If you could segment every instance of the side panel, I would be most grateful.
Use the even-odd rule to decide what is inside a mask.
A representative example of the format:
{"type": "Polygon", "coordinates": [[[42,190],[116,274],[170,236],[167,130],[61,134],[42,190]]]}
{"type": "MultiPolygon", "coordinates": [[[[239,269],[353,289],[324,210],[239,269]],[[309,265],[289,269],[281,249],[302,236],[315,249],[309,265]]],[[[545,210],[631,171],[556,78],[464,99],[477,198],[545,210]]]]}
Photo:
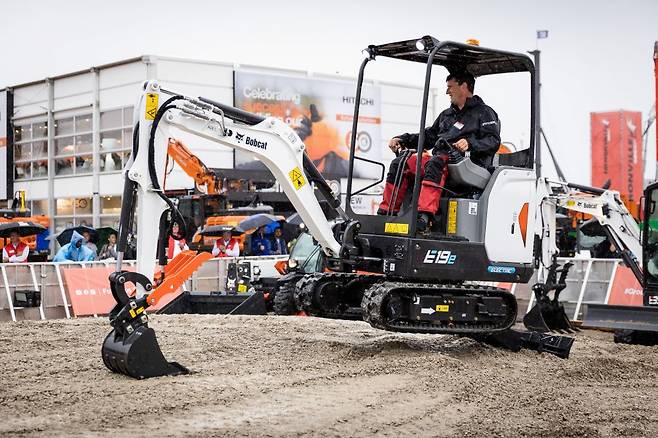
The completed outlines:
{"type": "Polygon", "coordinates": [[[488,259],[494,262],[517,263],[531,263],[533,258],[533,238],[536,204],[536,179],[534,170],[511,168],[498,168],[493,176],[482,198],[483,204],[479,207],[485,209],[484,243],[488,259]]]}

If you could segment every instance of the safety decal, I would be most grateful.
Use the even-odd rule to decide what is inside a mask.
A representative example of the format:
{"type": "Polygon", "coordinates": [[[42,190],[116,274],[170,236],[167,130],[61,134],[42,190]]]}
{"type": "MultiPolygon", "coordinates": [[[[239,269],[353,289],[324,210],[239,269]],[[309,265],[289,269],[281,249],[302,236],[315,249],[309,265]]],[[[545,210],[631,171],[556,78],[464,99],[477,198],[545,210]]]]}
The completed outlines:
{"type": "Polygon", "coordinates": [[[403,223],[385,223],[385,233],[398,234],[405,234],[405,235],[409,233],[409,224],[403,223]]]}
{"type": "Polygon", "coordinates": [[[237,288],[238,292],[241,293],[247,292],[247,286],[244,284],[239,284],[237,288]]]}
{"type": "Polygon", "coordinates": [[[448,211],[447,228],[447,234],[457,234],[457,205],[458,205],[457,201],[449,201],[448,211]]]}
{"type": "Polygon", "coordinates": [[[449,312],[449,305],[436,305],[436,309],[435,307],[436,312],[449,312]]]}
{"type": "Polygon", "coordinates": [[[156,93],[147,93],[146,97],[146,101],[145,118],[148,120],[154,120],[158,109],[158,105],[159,95],[156,93]]]}
{"type": "Polygon", "coordinates": [[[296,167],[291,171],[289,172],[289,176],[296,190],[298,190],[306,184],[306,182],[303,174],[299,168],[300,167],[296,167]]]}

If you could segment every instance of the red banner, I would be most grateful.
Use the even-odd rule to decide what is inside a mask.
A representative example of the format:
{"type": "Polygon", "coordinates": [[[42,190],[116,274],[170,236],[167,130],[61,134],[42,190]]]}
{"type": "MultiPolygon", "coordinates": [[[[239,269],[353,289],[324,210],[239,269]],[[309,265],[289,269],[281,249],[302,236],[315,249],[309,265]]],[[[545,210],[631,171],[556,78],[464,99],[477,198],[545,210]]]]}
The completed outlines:
{"type": "Polygon", "coordinates": [[[642,136],[641,113],[628,111],[615,111],[617,112],[591,113],[591,142],[592,186],[601,187],[608,179],[612,180],[610,188],[619,191],[625,198],[634,203],[638,203],[642,195],[643,177],[642,136]]]}
{"type": "Polygon", "coordinates": [[[607,304],[614,305],[637,306],[643,306],[643,291],[642,287],[638,282],[630,268],[623,266],[618,266],[615,276],[609,299],[607,304]]]}
{"type": "MultiPolygon", "coordinates": [[[[61,269],[66,288],[75,316],[103,315],[107,315],[116,303],[112,295],[108,278],[111,273],[115,270],[113,267],[95,267],[91,268],[63,268],[61,269]]],[[[173,293],[162,297],[156,306],[152,306],[147,309],[153,311],[158,310],[173,300],[179,293],[173,293]]],[[[127,289],[129,294],[134,294],[134,286],[130,285],[127,289]]],[[[133,267],[124,267],[125,270],[134,271],[133,267]]]]}

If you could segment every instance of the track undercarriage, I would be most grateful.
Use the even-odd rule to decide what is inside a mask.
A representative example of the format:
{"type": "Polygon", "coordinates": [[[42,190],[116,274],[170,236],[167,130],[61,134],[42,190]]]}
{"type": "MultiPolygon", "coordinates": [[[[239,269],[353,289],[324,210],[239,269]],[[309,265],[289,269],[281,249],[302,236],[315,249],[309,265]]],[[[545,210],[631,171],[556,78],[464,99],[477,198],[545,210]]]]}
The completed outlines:
{"type": "Polygon", "coordinates": [[[324,272],[307,275],[297,282],[294,294],[297,307],[308,315],[341,319],[364,320],[375,328],[391,331],[412,333],[447,334],[466,336],[497,346],[517,351],[523,348],[552,353],[563,358],[567,358],[574,339],[536,332],[516,331],[510,328],[515,324],[517,315],[517,303],[515,297],[505,289],[488,286],[458,283],[432,283],[393,281],[382,275],[347,273],[324,272]]]}

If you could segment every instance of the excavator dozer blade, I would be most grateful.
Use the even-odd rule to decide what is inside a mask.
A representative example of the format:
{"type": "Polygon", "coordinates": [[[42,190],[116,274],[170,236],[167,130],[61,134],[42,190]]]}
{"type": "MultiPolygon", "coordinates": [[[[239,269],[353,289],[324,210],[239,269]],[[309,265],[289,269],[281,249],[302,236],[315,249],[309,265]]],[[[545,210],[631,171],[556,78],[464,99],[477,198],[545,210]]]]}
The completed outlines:
{"type": "Polygon", "coordinates": [[[102,357],[105,364],[111,371],[139,379],[161,376],[186,374],[190,373],[188,369],[176,362],[169,362],[165,359],[157,341],[154,330],[143,324],[127,336],[122,336],[113,329],[106,337],[102,347],[102,357]]]}

